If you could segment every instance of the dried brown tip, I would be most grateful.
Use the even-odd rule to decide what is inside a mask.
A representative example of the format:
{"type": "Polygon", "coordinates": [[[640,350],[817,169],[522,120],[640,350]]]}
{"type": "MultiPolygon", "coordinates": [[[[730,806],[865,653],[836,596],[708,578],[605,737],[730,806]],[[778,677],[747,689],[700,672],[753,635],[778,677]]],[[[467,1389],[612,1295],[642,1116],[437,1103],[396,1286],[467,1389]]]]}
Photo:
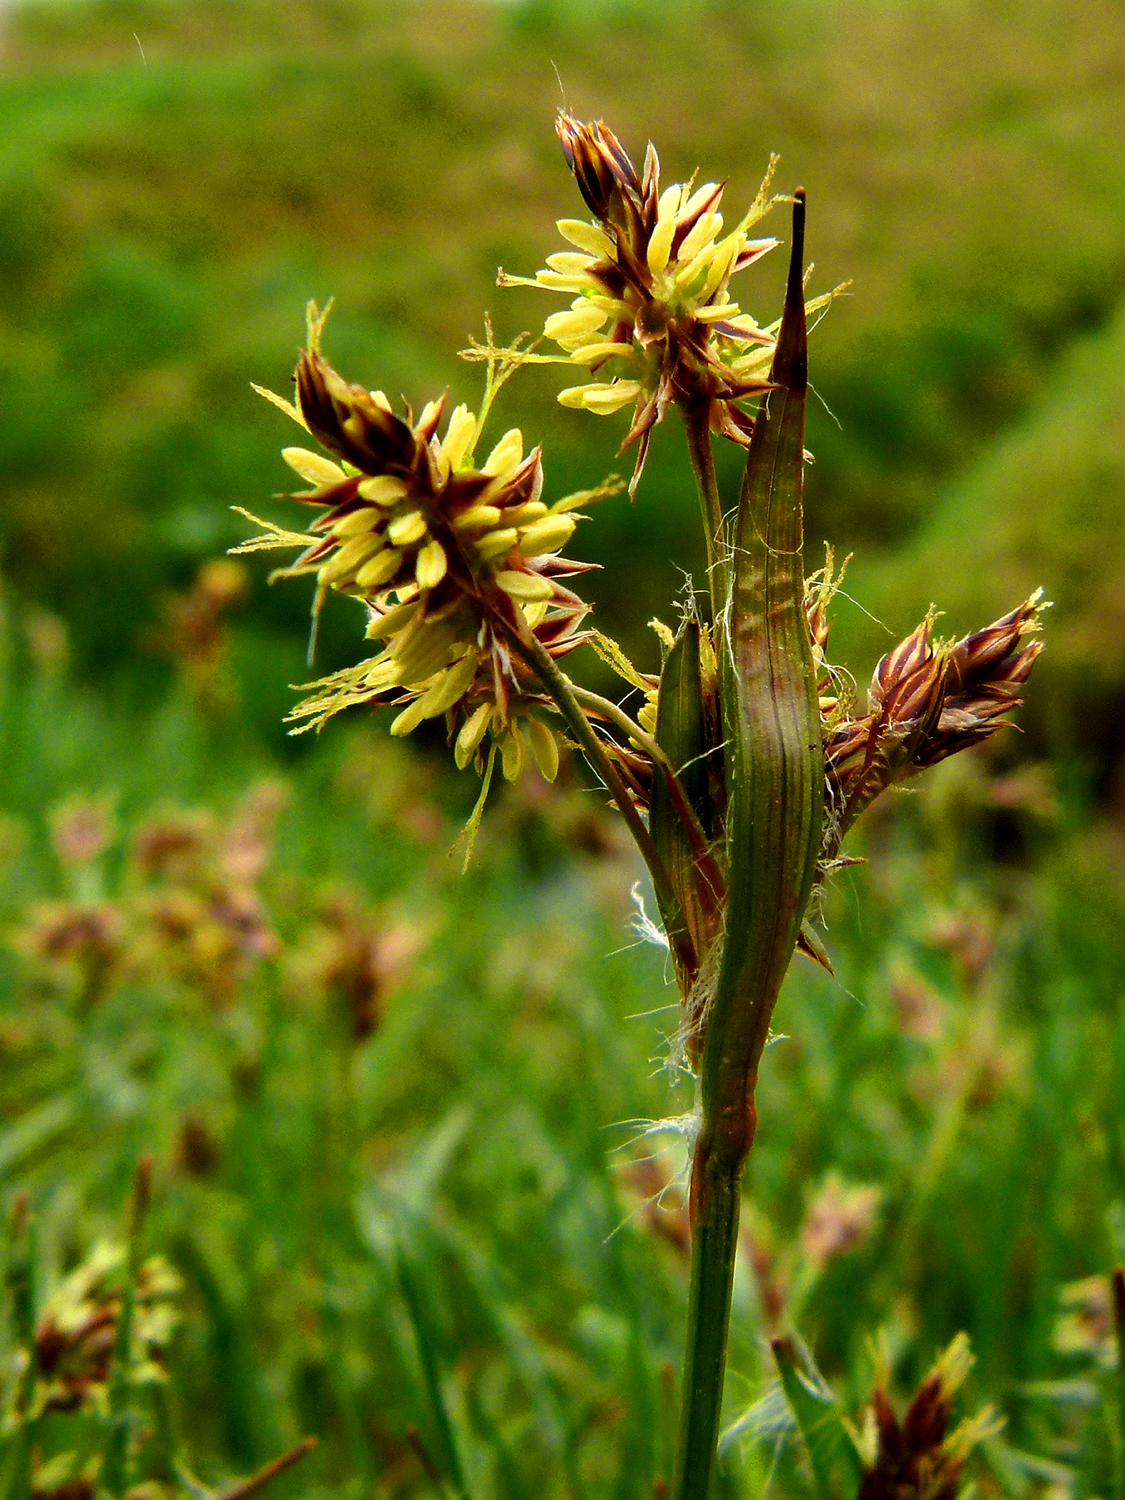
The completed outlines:
{"type": "Polygon", "coordinates": [[[281,1473],[304,1457],[318,1446],[318,1439],[312,1435],[304,1438],[290,1450],[267,1464],[253,1476],[223,1494],[220,1500],[245,1500],[262,1489],[281,1473]]]}

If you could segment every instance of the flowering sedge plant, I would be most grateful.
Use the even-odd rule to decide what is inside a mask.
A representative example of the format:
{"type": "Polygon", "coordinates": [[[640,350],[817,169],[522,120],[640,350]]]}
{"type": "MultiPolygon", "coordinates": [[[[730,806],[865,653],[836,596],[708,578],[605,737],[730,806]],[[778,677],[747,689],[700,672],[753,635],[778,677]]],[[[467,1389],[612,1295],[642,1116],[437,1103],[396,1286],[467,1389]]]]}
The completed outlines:
{"type": "Polygon", "coordinates": [[[283,576],[313,575],[318,602],[330,588],[360,601],[373,654],[316,684],[292,713],[298,733],[353,705],[394,706],[393,734],[407,734],[426,718],[443,719],[456,762],[483,775],[477,823],[497,756],[509,781],[535,768],[553,780],[562,748],[577,748],[609,790],[648,867],[682,998],[682,1059],[699,1083],[689,1211],[692,1263],[678,1453],[671,1493],[679,1500],[705,1500],[714,1468],[743,1170],[756,1133],[755,1082],[782,982],[796,948],[829,962],[808,917],[814,891],[840,862],[843,836],[882,791],[1003,728],[1039,652],[1040,594],[982,630],[953,643],[933,639],[933,612],[877,666],[864,704],[827,658],[831,601],[841,582],[830,552],[821,571],[804,574],[802,513],[808,313],[831,299],[804,300],[804,191],[793,194],[789,274],[781,318],[761,324],[733,301],[729,281],[778,244],[749,234],[778,200],[768,197],[773,164],[750,210],[724,235],[720,184],[660,186],[658,157],[650,145],[641,173],[611,130],[561,115],[557,128],[589,217],[558,221],[573,250],[551,256],[531,284],[571,295],[571,308],[550,315],[543,330],[562,355],[475,345],[465,356],[488,363],[481,412],[430,402],[418,417],[338,375],[323,355],[324,315],[312,307],[292,402],[270,395],[319,447],[284,449],[286,461],[310,487],[291,497],[318,512],[304,533],[269,524],[240,550],[282,546],[300,552],[283,576]],[[480,460],[477,448],[496,390],[526,360],[576,364],[598,378],[561,391],[561,402],[605,415],[633,407],[622,447],[637,446],[636,489],[652,427],[674,409],[684,423],[709,549],[710,609],[690,608],[675,632],[661,627],[662,670],[649,676],[587,623],[588,607],[569,584],[587,565],[563,557],[585,504],[615,491],[613,483],[546,505],[541,454],[511,430],[480,460]],[[568,658],[582,644],[592,645],[645,700],[636,717],[573,680],[568,658]],[[712,438],[736,441],[748,454],[736,508],[718,492],[712,438]]]}

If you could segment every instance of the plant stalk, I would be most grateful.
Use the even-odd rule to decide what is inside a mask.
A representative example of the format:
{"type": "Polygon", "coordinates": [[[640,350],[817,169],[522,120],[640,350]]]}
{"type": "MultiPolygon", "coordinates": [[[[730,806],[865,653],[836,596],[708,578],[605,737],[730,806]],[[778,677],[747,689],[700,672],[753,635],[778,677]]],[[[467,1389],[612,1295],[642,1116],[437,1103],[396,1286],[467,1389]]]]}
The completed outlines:
{"type": "MultiPolygon", "coordinates": [[[[512,646],[536,675],[555,704],[591,766],[602,779],[614,800],[647,866],[663,910],[680,911],[679,905],[667,871],[653,842],[646,823],[627,792],[622,781],[575,695],[572,684],[543,646],[529,630],[525,635],[512,630],[498,615],[494,619],[512,646]]],[[[681,915],[675,931],[667,933],[682,963],[693,970],[697,963],[694,946],[681,915]]]]}
{"type": "Polygon", "coordinates": [[[773,1010],[794,951],[814,877],[820,848],[824,777],[815,670],[804,603],[802,504],[807,365],[803,280],[804,192],[798,189],[785,309],[771,372],[772,389],[757,413],[734,529],[723,608],[716,616],[721,662],[720,691],[728,798],[726,829],[729,885],[723,952],[704,1042],[700,1072],[702,1115],[691,1184],[692,1266],[684,1386],[674,1500],[707,1500],[715,1464],[737,1237],[741,1175],[756,1131],[755,1088],[773,1010]]]}
{"type": "Polygon", "coordinates": [[[708,578],[713,620],[717,621],[726,596],[727,549],[723,513],[710,437],[709,402],[706,398],[682,402],[680,409],[685,429],[690,459],[696,482],[707,548],[708,578]]]}
{"type": "Polygon", "coordinates": [[[659,744],[614,702],[575,684],[570,684],[578,704],[592,708],[602,714],[639,745],[653,760],[655,771],[663,776],[677,814],[690,841],[697,867],[713,902],[719,903],[725,893],[725,882],[722,871],[708,845],[708,841],[676,770],[659,744]]]}
{"type": "Polygon", "coordinates": [[[692,1172],[692,1246],[688,1317],[689,1334],[685,1354],[677,1462],[672,1493],[676,1500],[704,1500],[709,1492],[715,1459],[726,1359],[734,1271],[737,1252],[741,1185],[744,1161],[725,1161],[716,1153],[705,1163],[705,1173],[692,1172]]]}

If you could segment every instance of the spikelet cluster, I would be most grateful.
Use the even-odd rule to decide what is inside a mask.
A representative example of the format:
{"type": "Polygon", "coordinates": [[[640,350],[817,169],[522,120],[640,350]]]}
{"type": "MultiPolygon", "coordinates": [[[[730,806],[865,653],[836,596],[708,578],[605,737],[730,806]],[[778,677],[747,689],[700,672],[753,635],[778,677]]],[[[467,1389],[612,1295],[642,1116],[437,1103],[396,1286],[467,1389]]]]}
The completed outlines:
{"type": "Polygon", "coordinates": [[[400,707],[391,732],[404,736],[426,719],[446,716],[459,767],[477,759],[489,734],[509,780],[518,778],[529,751],[544,776],[555,778],[560,742],[548,721],[551,706],[510,650],[510,635],[532,635],[555,658],[585,639],[577,629],[588,608],[561,580],[590,566],[559,556],[579,520],[574,508],[592,495],[574,496],[550,506],[542,500],[543,472],[539,448],[525,455],[519,430],[506,432],[479,468],[473,463],[479,420],[461,405],[443,422],[445,398],[429,403],[416,419],[409,408],[397,415],[384,395],[343,380],[319,352],[324,316],[311,309],[308,346],[296,367],[296,406],[277,400],[330,454],[289,447],[282,456],[311,488],[292,496],[321,512],[303,533],[290,533],[263,521],[265,532],[236,550],[299,545],[302,553],[281,575],[315,575],[319,595],[329,589],[356,597],[367,607],[367,637],[381,643],[377,655],[319,682],[290,716],[303,729],[318,727],[331,715],[353,704],[391,703],[400,707]]]}
{"type": "Polygon", "coordinates": [[[573,295],[571,307],[547,318],[544,333],[564,350],[568,360],[604,377],[562,390],[560,403],[606,415],[633,404],[634,418],[622,448],[639,443],[633,489],[639,479],[651,431],[673,402],[708,403],[711,429],[746,445],[754,421],[734,403],[766,392],[778,324],[762,327],[730,297],[730,277],[755,263],[779,242],[749,235],[777,200],[769,197],[773,161],[751,207],[726,234],[721,210],[724,184],[673,184],[661,190],[659,160],[650,142],[641,174],[613,132],[601,122],[583,123],[562,112],[556,124],[563,150],[594,222],[562,218],[557,229],[573,249],[551,255],[533,280],[500,274],[500,285],[531,285],[573,295]]]}
{"type": "Polygon", "coordinates": [[[833,675],[824,658],[829,628],[825,605],[834,587],[829,563],[826,585],[821,577],[807,597],[806,605],[820,681],[826,772],[828,855],[834,854],[846,830],[882,791],[1009,726],[1007,714],[1021,703],[1021,689],[1044,645],[1039,635],[1042,612],[1048,607],[1039,589],[1014,610],[975,633],[951,643],[933,642],[933,611],[907,637],[881,659],[870,679],[866,714],[855,714],[835,692],[833,675]]]}

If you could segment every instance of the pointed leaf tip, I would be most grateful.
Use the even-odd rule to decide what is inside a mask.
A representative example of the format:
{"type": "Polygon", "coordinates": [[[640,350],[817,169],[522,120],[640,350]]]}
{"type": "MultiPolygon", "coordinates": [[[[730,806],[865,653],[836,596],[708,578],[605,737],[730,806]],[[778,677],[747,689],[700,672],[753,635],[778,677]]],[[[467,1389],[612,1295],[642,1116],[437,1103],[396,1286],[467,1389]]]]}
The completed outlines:
{"type": "Polygon", "coordinates": [[[803,294],[804,239],[807,195],[804,187],[798,187],[794,193],[791,253],[787,287],[787,301],[803,294]]]}
{"type": "Polygon", "coordinates": [[[796,393],[803,393],[807,387],[807,338],[803,272],[806,199],[805,188],[799,188],[794,192],[791,252],[784,309],[770,379],[796,393]]]}

